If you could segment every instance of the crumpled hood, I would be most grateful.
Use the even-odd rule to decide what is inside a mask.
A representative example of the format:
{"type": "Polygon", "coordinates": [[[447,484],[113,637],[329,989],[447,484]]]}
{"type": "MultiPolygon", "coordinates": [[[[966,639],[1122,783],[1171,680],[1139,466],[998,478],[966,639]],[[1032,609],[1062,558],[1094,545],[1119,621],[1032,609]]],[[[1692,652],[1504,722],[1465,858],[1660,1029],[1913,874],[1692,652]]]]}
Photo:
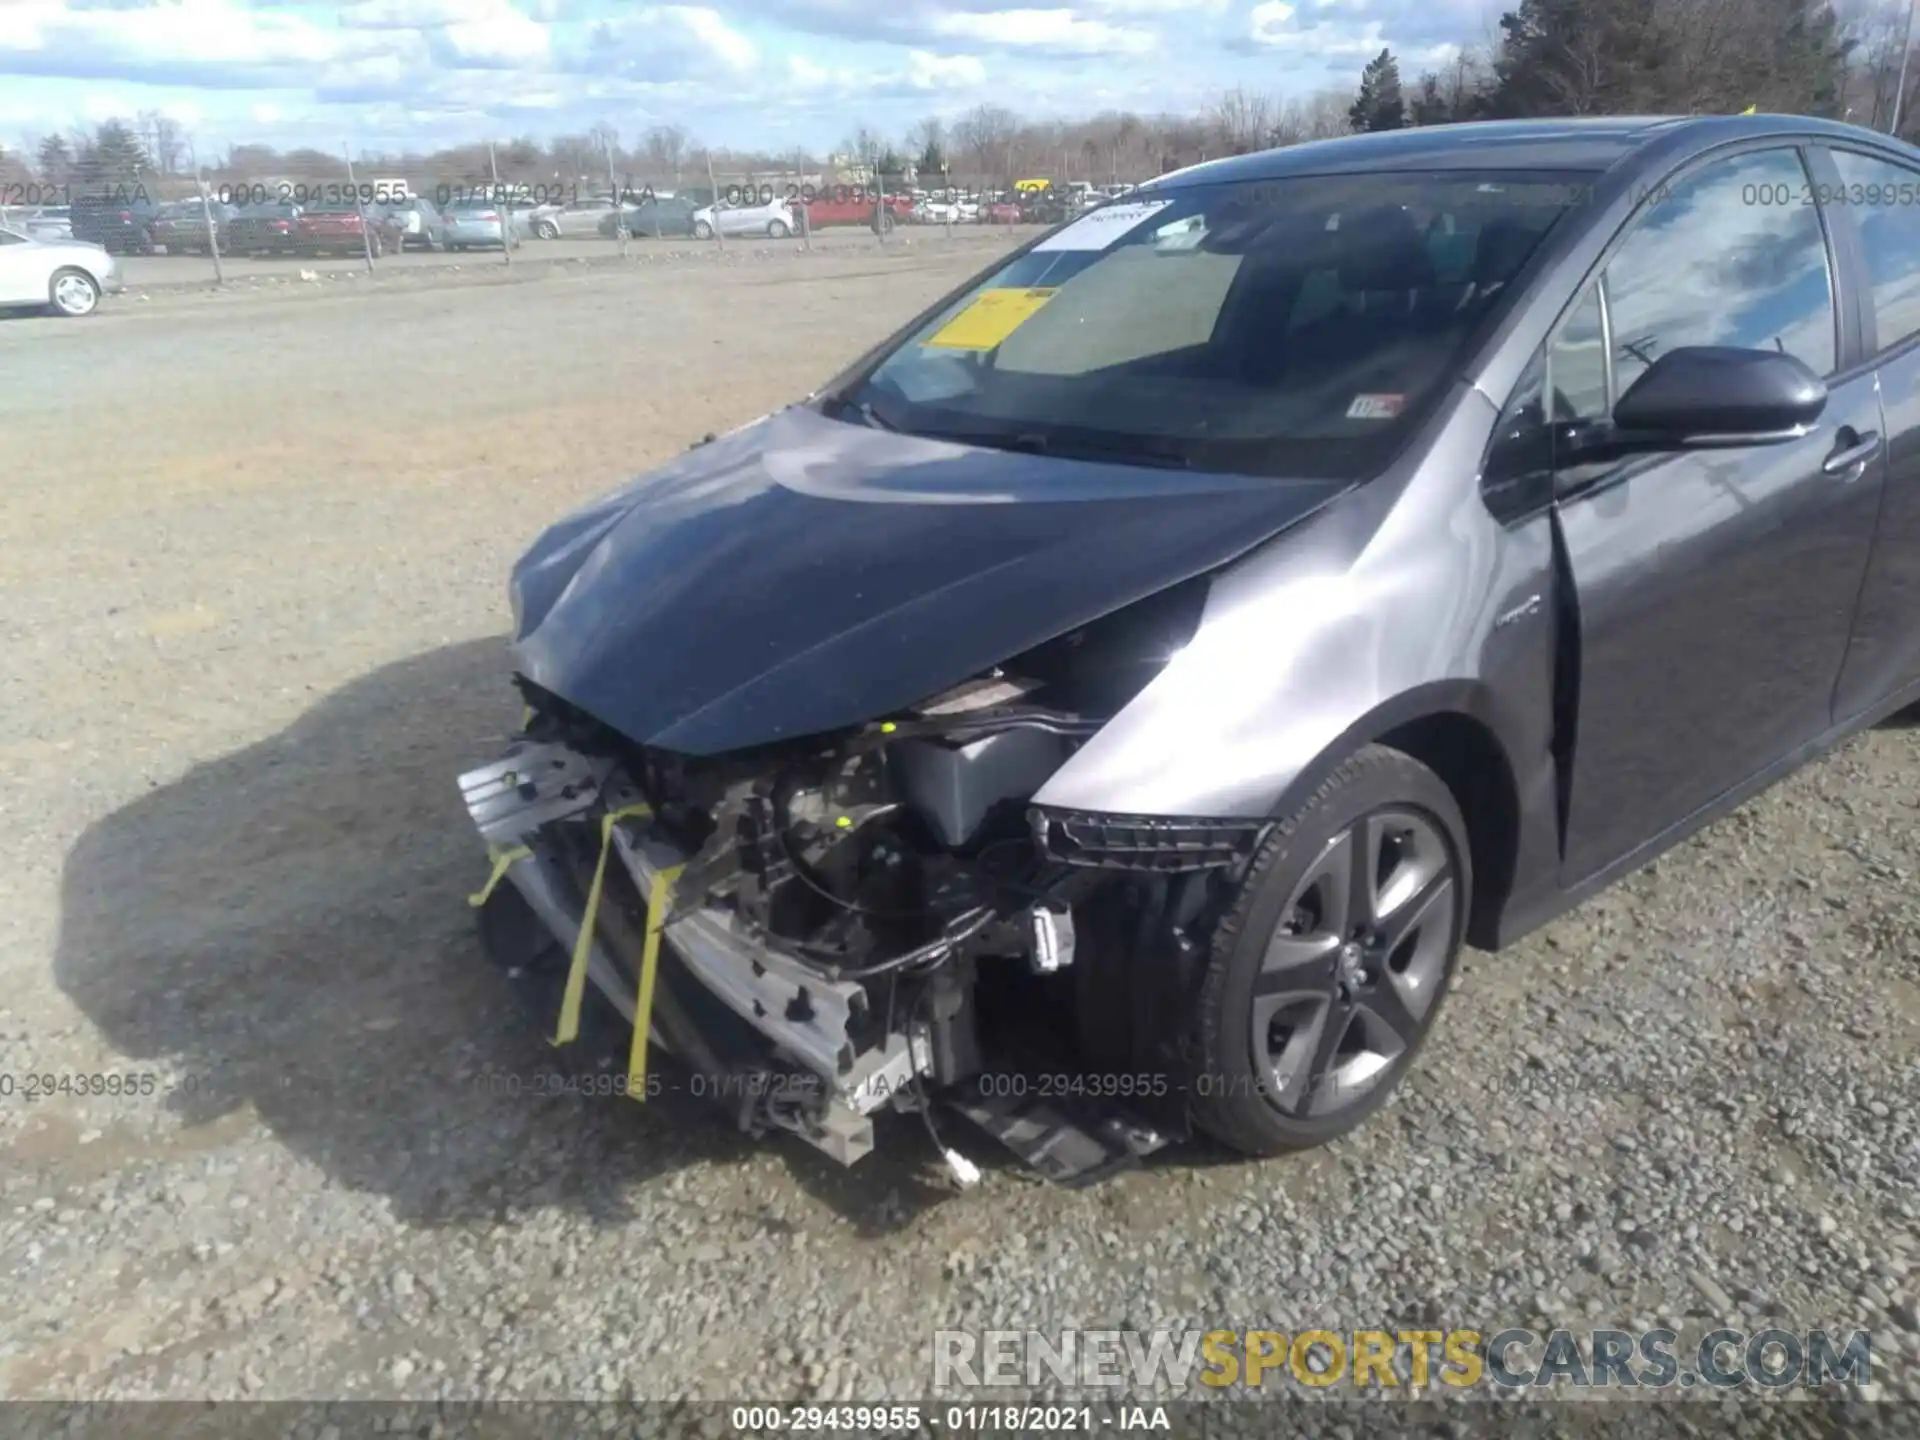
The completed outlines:
{"type": "Polygon", "coordinates": [[[1031,647],[1237,557],[1327,502],[1344,483],[1211,475],[1066,460],[917,439],[791,407],[700,448],[550,528],[514,568],[515,664],[521,674],[640,743],[688,754],[710,754],[847,727],[905,708],[1031,647]]]}

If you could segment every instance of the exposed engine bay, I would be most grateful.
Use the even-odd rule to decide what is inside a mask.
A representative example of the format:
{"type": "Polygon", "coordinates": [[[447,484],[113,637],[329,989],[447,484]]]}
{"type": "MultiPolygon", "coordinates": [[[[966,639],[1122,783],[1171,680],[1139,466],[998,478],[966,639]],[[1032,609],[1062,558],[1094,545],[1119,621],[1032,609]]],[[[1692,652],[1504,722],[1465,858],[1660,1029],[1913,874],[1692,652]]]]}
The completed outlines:
{"type": "MultiPolygon", "coordinates": [[[[644,748],[523,677],[524,731],[498,761],[461,777],[467,807],[497,859],[481,919],[490,947],[516,976],[544,983],[543,1014],[562,976],[577,993],[583,976],[632,1026],[694,1074],[747,1131],[789,1130],[848,1165],[874,1148],[873,1117],[886,1109],[920,1114],[933,1131],[936,1105],[960,1111],[1056,1181],[1081,1182],[1130,1163],[1182,1133],[1179,1066],[1181,955],[1198,945],[1212,904],[1262,836],[1260,822],[1150,819],[1049,811],[1031,798],[1155,673],[1196,624],[1205,585],[1190,583],[1061,637],[917,705],[849,731],[702,758],[644,748]]],[[[935,1141],[964,1182],[972,1166],[934,1131],[935,1141]]]]}

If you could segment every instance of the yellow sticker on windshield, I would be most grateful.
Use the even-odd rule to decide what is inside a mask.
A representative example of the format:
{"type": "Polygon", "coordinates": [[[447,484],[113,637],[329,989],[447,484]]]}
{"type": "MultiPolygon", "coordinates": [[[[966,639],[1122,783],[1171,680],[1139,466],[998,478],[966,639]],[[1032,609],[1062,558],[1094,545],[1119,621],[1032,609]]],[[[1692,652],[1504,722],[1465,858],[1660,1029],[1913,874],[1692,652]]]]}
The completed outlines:
{"type": "Polygon", "coordinates": [[[1051,299],[1058,287],[1046,288],[1010,288],[985,290],[923,344],[930,347],[970,350],[991,350],[1003,343],[1013,332],[1051,299]]]}

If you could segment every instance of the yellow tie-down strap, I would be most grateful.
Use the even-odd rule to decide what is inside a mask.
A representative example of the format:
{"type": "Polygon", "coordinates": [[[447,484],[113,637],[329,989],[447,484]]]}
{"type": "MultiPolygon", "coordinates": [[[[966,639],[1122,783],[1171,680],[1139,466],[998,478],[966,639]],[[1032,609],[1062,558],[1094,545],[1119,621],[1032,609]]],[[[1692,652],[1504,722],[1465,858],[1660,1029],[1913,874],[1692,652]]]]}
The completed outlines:
{"type": "Polygon", "coordinates": [[[532,851],[526,845],[516,845],[511,847],[490,846],[488,852],[492,867],[488,877],[479,891],[468,896],[468,904],[474,908],[483,907],[513,864],[519,860],[531,857],[532,851]]]}
{"type": "Polygon", "coordinates": [[[629,1065],[627,1095],[643,1104],[646,1097],[647,1052],[650,1033],[650,1020],[661,936],[672,902],[674,885],[685,866],[671,866],[656,872],[652,881],[638,982],[629,1065]]]}
{"type": "Polygon", "coordinates": [[[605,873],[615,825],[623,819],[640,818],[652,815],[651,805],[639,803],[607,811],[602,817],[600,851],[584,909],[563,997],[556,1033],[552,1043],[557,1046],[570,1043],[577,1038],[580,1012],[589,965],[589,959],[597,930],[597,915],[603,893],[605,873]]]}

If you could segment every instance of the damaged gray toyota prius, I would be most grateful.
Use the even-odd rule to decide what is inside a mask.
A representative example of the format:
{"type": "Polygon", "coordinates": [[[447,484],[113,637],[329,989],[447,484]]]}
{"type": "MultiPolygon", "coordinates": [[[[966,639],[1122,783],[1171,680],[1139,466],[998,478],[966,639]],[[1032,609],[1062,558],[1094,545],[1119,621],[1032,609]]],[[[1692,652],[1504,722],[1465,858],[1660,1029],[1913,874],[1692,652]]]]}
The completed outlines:
{"type": "Polygon", "coordinates": [[[1879,299],[1898,210],[1827,203],[1850,186],[1920,184],[1915,151],[1845,125],[1762,116],[1494,124],[1351,138],[1198,166],[1068,221],[946,299],[810,398],[716,440],[547,530],[513,573],[514,667],[527,718],[505,753],[460,781],[495,868],[477,903],[484,937],[559,1043],[608,1025],[637,1099],[677,1076],[754,1133],[789,1130],[847,1164],[869,1153],[882,1111],[921,1115],[963,1179],[972,1169],[939,1126],[962,1116],[1065,1183],[1109,1172],[1196,1128],[1254,1155],[1322,1143],[1384,1102],[1430,1033],[1463,944],[1501,948],[1841,737],[1915,698],[1920,504],[1887,491],[1885,430],[1918,422],[1908,373],[1881,404],[1876,366],[1916,366],[1879,299]]]}

